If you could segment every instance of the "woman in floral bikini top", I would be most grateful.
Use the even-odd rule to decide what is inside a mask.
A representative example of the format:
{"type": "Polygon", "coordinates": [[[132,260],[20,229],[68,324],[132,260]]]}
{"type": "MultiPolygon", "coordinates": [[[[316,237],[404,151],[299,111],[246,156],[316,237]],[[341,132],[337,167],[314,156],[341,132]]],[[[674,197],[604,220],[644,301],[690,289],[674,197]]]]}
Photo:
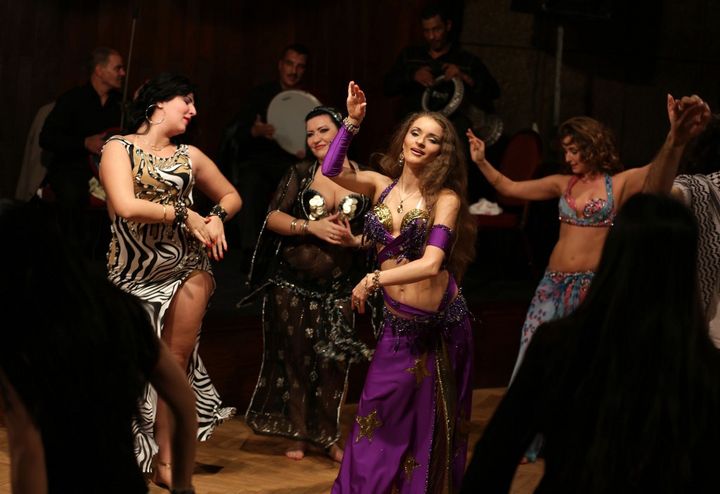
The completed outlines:
{"type": "MultiPolygon", "coordinates": [[[[467,132],[471,148],[471,157],[486,178],[501,195],[527,200],[543,200],[559,197],[560,237],[552,252],[548,266],[531,302],[522,330],[520,348],[513,376],[517,372],[529,342],[540,324],[565,316],[572,312],[584,298],[598,264],[605,239],[617,211],[627,199],[642,189],[650,165],[623,171],[610,131],[598,121],[588,117],[573,117],[559,127],[559,135],[564,152],[565,161],[573,174],[558,174],[527,181],[514,181],[503,175],[486,160],[484,145],[471,131],[467,132]]],[[[533,462],[540,448],[536,441],[526,454],[528,460],[533,462]]]]}

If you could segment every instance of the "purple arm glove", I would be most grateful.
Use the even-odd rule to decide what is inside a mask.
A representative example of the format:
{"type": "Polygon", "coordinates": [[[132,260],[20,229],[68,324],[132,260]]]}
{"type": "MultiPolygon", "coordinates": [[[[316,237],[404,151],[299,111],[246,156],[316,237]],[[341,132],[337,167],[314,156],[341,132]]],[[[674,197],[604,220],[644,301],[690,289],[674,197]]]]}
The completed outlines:
{"type": "Polygon", "coordinates": [[[345,125],[341,125],[336,136],[332,142],[322,165],[322,174],[328,177],[335,177],[340,173],[351,141],[354,136],[355,135],[346,129],[345,125]]]}
{"type": "Polygon", "coordinates": [[[439,248],[444,251],[446,256],[449,254],[452,238],[452,230],[447,226],[438,224],[431,227],[426,243],[426,245],[431,245],[439,248]]]}

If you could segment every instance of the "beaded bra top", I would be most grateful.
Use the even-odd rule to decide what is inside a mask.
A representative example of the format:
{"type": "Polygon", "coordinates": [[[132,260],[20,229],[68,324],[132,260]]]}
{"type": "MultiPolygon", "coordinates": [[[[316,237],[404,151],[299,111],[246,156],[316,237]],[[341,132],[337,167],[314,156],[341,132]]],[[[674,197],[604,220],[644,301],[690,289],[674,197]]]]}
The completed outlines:
{"type": "Polygon", "coordinates": [[[427,235],[427,225],[431,215],[428,210],[416,208],[410,210],[402,217],[400,233],[397,237],[392,236],[393,226],[393,218],[389,207],[383,202],[387,196],[397,183],[397,178],[381,193],[378,203],[365,215],[364,236],[378,244],[385,246],[378,254],[380,262],[394,257],[398,262],[402,259],[414,260],[421,257],[424,249],[427,235]]]}
{"type": "Polygon", "coordinates": [[[606,174],[604,177],[607,199],[597,198],[591,199],[586,202],[580,213],[571,194],[572,189],[579,179],[579,176],[573,176],[570,180],[565,192],[561,197],[559,201],[559,220],[564,223],[576,226],[589,227],[603,227],[612,226],[615,217],[614,198],[612,188],[612,180],[611,176],[606,174]]]}

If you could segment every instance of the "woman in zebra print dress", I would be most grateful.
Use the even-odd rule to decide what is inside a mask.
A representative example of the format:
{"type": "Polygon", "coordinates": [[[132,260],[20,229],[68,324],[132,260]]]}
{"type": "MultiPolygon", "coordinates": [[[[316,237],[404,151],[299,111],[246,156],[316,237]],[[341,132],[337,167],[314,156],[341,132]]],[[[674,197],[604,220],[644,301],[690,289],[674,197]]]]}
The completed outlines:
{"type": "MultiPolygon", "coordinates": [[[[175,138],[183,133],[196,113],[192,83],[183,76],[163,74],[143,85],[131,107],[128,126],[133,134],[111,137],[103,151],[99,174],[108,196],[108,210],[112,224],[112,239],[108,256],[109,279],[122,289],[140,298],[150,314],[157,334],[163,339],[187,375],[196,396],[196,409],[199,422],[198,439],[208,439],[216,425],[234,414],[234,408],[222,408],[220,399],[198,354],[199,332],[208,301],[215,287],[208,257],[219,261],[227,248],[222,221],[233,216],[241,207],[240,196],[211,160],[196,147],[174,143],[175,138]],[[205,218],[189,208],[193,204],[192,191],[195,184],[208,197],[217,203],[205,218]]],[[[136,455],[143,471],[151,471],[153,457],[157,454],[154,482],[169,486],[172,457],[169,440],[170,426],[166,406],[153,389],[147,388],[141,408],[141,415],[135,426],[136,455]]]]}

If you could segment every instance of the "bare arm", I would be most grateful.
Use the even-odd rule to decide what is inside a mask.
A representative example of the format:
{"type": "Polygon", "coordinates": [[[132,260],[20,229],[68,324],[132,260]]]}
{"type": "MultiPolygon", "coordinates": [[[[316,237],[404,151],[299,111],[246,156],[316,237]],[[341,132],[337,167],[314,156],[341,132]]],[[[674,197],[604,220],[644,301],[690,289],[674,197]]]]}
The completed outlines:
{"type": "MultiPolygon", "coordinates": [[[[175,211],[172,204],[166,205],[135,197],[131,165],[126,151],[119,141],[114,140],[107,143],[102,153],[100,169],[100,180],[107,194],[109,207],[113,214],[133,222],[150,224],[155,223],[172,224],[175,219],[175,211]]],[[[204,218],[194,211],[188,209],[186,224],[191,234],[208,247],[213,243],[204,218]]]]}
{"type": "Polygon", "coordinates": [[[197,419],[195,409],[195,398],[184,373],[173,357],[165,344],[159,340],[158,361],[151,375],[150,382],[167,405],[173,415],[174,428],[172,438],[172,481],[173,489],[181,490],[192,488],[191,480],[195,457],[197,426],[197,419]]]}
{"type": "Polygon", "coordinates": [[[326,217],[318,220],[312,221],[293,217],[289,214],[279,210],[270,211],[267,221],[267,227],[272,231],[281,235],[288,236],[301,235],[313,235],[326,242],[337,245],[342,245],[346,230],[344,226],[337,223],[338,213],[326,217]]]}
{"type": "Polygon", "coordinates": [[[710,109],[698,96],[684,97],[676,101],[669,93],[667,99],[667,108],[670,125],[670,130],[666,139],[649,168],[642,190],[649,193],[666,193],[671,192],[673,181],[676,175],[681,157],[688,142],[702,132],[710,119],[710,109]]]}
{"type": "Polygon", "coordinates": [[[8,434],[8,442],[11,464],[11,486],[13,494],[42,494],[47,493],[47,478],[44,451],[40,432],[31,417],[28,411],[4,373],[0,369],[0,407],[8,434]]]}
{"type": "MultiPolygon", "coordinates": [[[[380,271],[378,281],[381,286],[407,284],[431,278],[440,272],[446,253],[440,248],[429,244],[420,258],[394,268],[380,271]]],[[[452,191],[444,190],[438,198],[436,205],[435,225],[444,225],[454,230],[461,203],[459,197],[452,191]]],[[[372,286],[374,273],[368,273],[356,286],[353,290],[353,297],[360,313],[364,313],[364,305],[368,295],[367,287],[372,286]]]]}
{"type": "Polygon", "coordinates": [[[172,205],[163,206],[162,204],[136,198],[134,192],[132,170],[128,155],[120,141],[114,140],[106,144],[102,153],[101,162],[99,172],[101,182],[107,194],[107,200],[114,214],[133,222],[148,223],[171,223],[176,218],[172,205]]]}
{"type": "Polygon", "coordinates": [[[194,174],[197,186],[204,194],[216,204],[219,204],[227,213],[227,219],[231,218],[240,211],[242,204],[241,198],[237,191],[221,172],[216,165],[210,158],[197,148],[193,146],[189,146],[189,152],[193,165],[194,174]]]}
{"type": "Polygon", "coordinates": [[[485,156],[485,143],[473,134],[472,130],[468,129],[467,136],[469,141],[472,160],[490,183],[499,193],[505,196],[526,200],[543,200],[561,196],[566,187],[570,177],[566,175],[553,175],[534,180],[520,181],[514,181],[505,176],[488,162],[485,156]]]}
{"type": "Polygon", "coordinates": [[[214,260],[221,260],[228,248],[223,223],[233,217],[242,208],[242,201],[240,195],[220,171],[212,160],[196,147],[189,146],[189,154],[192,161],[195,180],[199,189],[218,206],[228,214],[224,220],[212,213],[204,218],[205,224],[195,227],[209,239],[208,253],[214,260]]]}

